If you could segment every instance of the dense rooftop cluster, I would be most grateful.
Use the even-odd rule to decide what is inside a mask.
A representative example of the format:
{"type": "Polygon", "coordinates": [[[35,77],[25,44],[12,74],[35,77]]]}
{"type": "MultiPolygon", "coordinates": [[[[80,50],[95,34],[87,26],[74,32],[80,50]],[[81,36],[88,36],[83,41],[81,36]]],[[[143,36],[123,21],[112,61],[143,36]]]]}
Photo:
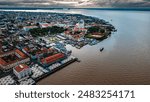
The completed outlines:
{"type": "MultiPolygon", "coordinates": [[[[107,22],[103,20],[96,18],[88,16],[77,14],[51,13],[33,12],[6,12],[0,11],[0,73],[2,73],[0,77],[6,78],[8,76],[13,78],[9,78],[10,82],[3,82],[6,84],[32,84],[41,78],[51,73],[62,66],[76,60],[76,58],[71,56],[71,52],[66,49],[65,45],[69,44],[77,48],[81,48],[87,44],[92,45],[96,44],[102,39],[107,37],[111,32],[115,30],[113,26],[107,22]]],[[[0,79],[1,83],[4,81],[0,79]]]]}

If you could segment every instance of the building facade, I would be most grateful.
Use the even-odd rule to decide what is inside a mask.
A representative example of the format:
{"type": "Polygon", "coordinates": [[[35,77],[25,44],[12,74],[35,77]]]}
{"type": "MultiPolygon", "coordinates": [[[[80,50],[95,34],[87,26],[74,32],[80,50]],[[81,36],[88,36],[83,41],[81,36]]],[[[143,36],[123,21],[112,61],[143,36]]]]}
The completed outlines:
{"type": "Polygon", "coordinates": [[[32,74],[32,72],[29,66],[28,66],[24,64],[21,64],[19,65],[14,68],[13,69],[14,74],[19,78],[17,79],[19,79],[23,78],[32,74]]]}

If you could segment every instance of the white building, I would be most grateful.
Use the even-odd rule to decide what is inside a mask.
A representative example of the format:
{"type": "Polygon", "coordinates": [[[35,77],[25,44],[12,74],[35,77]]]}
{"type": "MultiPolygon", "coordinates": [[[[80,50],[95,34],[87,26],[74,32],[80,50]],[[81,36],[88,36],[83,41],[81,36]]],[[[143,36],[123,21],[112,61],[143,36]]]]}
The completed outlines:
{"type": "Polygon", "coordinates": [[[85,24],[84,20],[80,20],[79,23],[77,23],[75,27],[80,29],[85,28],[85,24]]]}
{"type": "Polygon", "coordinates": [[[13,69],[14,74],[20,79],[27,76],[31,75],[32,72],[30,68],[28,68],[30,67],[24,64],[21,64],[17,66],[13,69]]]}

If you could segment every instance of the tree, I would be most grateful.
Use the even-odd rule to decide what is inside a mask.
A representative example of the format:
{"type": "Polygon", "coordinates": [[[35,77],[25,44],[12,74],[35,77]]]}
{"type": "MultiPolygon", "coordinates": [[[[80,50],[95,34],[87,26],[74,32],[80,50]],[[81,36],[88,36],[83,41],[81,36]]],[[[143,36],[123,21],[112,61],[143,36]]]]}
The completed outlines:
{"type": "Polygon", "coordinates": [[[36,28],[29,30],[29,31],[33,37],[39,36],[48,35],[50,31],[51,33],[49,34],[55,34],[64,32],[66,30],[62,27],[54,26],[46,28],[36,28]]]}
{"type": "Polygon", "coordinates": [[[21,29],[24,27],[22,25],[18,25],[18,28],[21,29]]]}
{"type": "Polygon", "coordinates": [[[90,27],[88,30],[89,33],[92,33],[99,32],[100,28],[97,26],[92,26],[94,27],[90,27]]]}
{"type": "Polygon", "coordinates": [[[100,30],[101,33],[105,33],[105,30],[104,29],[100,29],[100,30]]]}

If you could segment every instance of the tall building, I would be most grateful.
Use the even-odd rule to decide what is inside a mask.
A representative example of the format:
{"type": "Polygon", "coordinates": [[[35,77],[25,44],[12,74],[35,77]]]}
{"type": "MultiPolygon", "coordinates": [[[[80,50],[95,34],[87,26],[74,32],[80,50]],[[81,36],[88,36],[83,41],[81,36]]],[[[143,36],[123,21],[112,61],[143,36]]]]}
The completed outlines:
{"type": "Polygon", "coordinates": [[[80,28],[85,28],[85,23],[83,19],[81,21],[80,19],[79,25],[80,23],[80,28]]]}
{"type": "Polygon", "coordinates": [[[76,27],[80,29],[85,28],[85,24],[84,20],[80,20],[76,25],[76,27]]]}

